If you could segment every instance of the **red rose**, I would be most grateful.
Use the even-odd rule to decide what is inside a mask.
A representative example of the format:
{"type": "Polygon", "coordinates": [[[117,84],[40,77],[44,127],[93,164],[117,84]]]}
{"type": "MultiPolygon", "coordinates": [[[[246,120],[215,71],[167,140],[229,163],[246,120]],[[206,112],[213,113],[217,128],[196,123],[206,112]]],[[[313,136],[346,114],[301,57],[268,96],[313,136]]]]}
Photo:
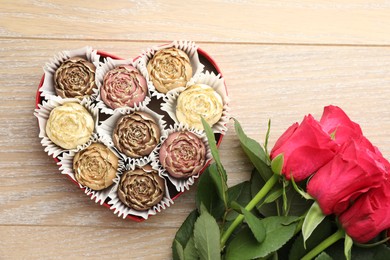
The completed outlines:
{"type": "Polygon", "coordinates": [[[390,177],[387,181],[383,182],[381,186],[375,189],[372,189],[367,193],[360,196],[350,208],[340,215],[339,220],[348,235],[357,242],[362,243],[367,242],[377,236],[382,231],[390,228],[390,177]]]}
{"type": "Polygon", "coordinates": [[[357,139],[363,135],[360,126],[356,123],[350,120],[350,119],[340,107],[330,105],[324,108],[323,114],[320,121],[320,125],[324,131],[333,136],[334,141],[338,144],[341,145],[350,139],[357,139]]]}
{"type": "Polygon", "coordinates": [[[272,160],[279,154],[284,154],[284,163],[282,171],[288,181],[290,178],[290,174],[292,174],[295,181],[302,181],[315,172],[333,158],[337,149],[337,144],[331,140],[330,136],[323,131],[318,121],[316,121],[310,114],[303,119],[301,124],[296,123],[289,127],[283,135],[278,139],[270,154],[272,160]]]}
{"type": "Polygon", "coordinates": [[[341,147],[339,153],[328,163],[320,169],[317,172],[310,180],[307,187],[307,192],[317,200],[324,214],[328,215],[333,213],[340,214],[349,207],[354,200],[360,195],[367,192],[371,189],[379,187],[385,179],[385,175],[388,169],[389,164],[366,138],[363,136],[357,140],[352,139],[341,147]]]}

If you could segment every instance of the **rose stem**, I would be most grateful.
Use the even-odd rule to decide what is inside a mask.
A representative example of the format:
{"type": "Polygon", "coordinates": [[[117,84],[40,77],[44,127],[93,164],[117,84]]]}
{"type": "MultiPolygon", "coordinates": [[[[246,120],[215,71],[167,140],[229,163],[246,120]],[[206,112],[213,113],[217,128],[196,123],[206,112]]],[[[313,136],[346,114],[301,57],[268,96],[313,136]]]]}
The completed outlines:
{"type": "Polygon", "coordinates": [[[300,260],[308,260],[312,259],[327,248],[340,239],[344,237],[345,233],[343,229],[339,229],[338,231],[327,238],[310,251],[300,260]]]}
{"type": "MultiPolygon", "coordinates": [[[[265,183],[265,184],[259,191],[255,196],[247,205],[245,208],[247,211],[251,211],[267,194],[277,182],[280,176],[281,175],[275,174],[265,183]]],[[[221,249],[222,249],[230,236],[237,227],[243,220],[245,215],[239,214],[225,232],[222,234],[221,239],[221,249]]]]}

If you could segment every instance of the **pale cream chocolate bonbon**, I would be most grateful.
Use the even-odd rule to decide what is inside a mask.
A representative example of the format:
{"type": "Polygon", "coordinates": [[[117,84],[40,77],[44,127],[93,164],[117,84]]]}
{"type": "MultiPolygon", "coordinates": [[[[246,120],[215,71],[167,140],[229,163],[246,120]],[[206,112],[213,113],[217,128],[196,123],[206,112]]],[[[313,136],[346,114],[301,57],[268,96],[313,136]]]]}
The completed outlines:
{"type": "Polygon", "coordinates": [[[180,94],[177,99],[176,114],[178,121],[191,127],[198,129],[204,129],[201,121],[201,117],[203,117],[207,123],[211,126],[218,122],[222,115],[223,109],[223,102],[221,97],[214,89],[209,86],[205,84],[196,84],[187,88],[182,92],[180,94]]]}
{"type": "Polygon", "coordinates": [[[51,111],[45,127],[47,136],[52,142],[61,147],[65,149],[73,149],[77,148],[77,146],[85,144],[90,138],[93,133],[94,129],[94,121],[90,113],[81,105],[77,103],[64,103],[63,105],[56,107],[51,111]]]}

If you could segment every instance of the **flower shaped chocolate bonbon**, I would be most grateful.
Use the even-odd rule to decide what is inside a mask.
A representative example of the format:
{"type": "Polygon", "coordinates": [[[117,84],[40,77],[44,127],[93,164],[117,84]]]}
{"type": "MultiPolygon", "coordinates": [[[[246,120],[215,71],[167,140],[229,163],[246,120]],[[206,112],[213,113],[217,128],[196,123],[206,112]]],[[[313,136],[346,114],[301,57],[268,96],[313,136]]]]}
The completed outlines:
{"type": "Polygon", "coordinates": [[[100,143],[94,143],[85,149],[75,154],[73,161],[73,168],[75,175],[76,180],[81,184],[86,186],[94,190],[100,190],[104,189],[108,187],[113,183],[113,179],[115,178],[118,166],[118,157],[106,146],[100,143]]]}
{"type": "Polygon", "coordinates": [[[180,132],[175,132],[169,135],[167,139],[163,143],[160,149],[159,154],[159,158],[160,162],[164,169],[168,171],[171,176],[178,178],[186,178],[196,174],[205,166],[206,158],[206,148],[202,140],[193,133],[186,131],[178,131],[180,132]]]}
{"type": "Polygon", "coordinates": [[[86,109],[81,105],[77,103],[66,103],[61,106],[54,108],[51,112],[46,124],[46,133],[49,138],[52,142],[65,149],[73,149],[77,148],[77,146],[85,144],[91,137],[94,130],[94,121],[92,117],[86,109]]]}
{"type": "Polygon", "coordinates": [[[128,156],[133,158],[137,158],[149,155],[157,145],[159,141],[160,137],[160,130],[158,125],[155,121],[152,116],[144,112],[134,112],[127,115],[122,116],[118,121],[114,130],[112,138],[115,146],[121,152],[128,156]]]}
{"type": "Polygon", "coordinates": [[[179,96],[177,100],[176,115],[179,122],[186,124],[197,129],[203,129],[201,118],[202,116],[208,124],[213,125],[220,120],[223,110],[223,101],[220,95],[209,86],[204,84],[195,84],[185,89],[179,96]]]}
{"type": "Polygon", "coordinates": [[[103,85],[100,90],[100,94],[103,101],[106,105],[113,109],[124,107],[133,107],[144,100],[148,93],[147,83],[144,77],[139,73],[137,69],[130,65],[123,65],[115,68],[106,73],[104,77],[103,85]]]}
{"type": "Polygon", "coordinates": [[[76,98],[81,99],[85,96],[90,96],[93,92],[96,87],[95,79],[95,75],[96,67],[90,62],[80,57],[73,57],[63,62],[54,74],[55,88],[57,95],[63,98],[76,98]]]}
{"type": "Polygon", "coordinates": [[[219,142],[225,132],[228,119],[226,113],[227,97],[222,76],[203,72],[204,68],[214,71],[219,71],[214,62],[192,42],[174,42],[167,45],[154,47],[144,52],[134,60],[129,59],[123,60],[104,52],[100,52],[88,47],[60,53],[44,67],[44,79],[41,84],[37,98],[37,108],[35,113],[39,121],[41,142],[47,152],[58,160],[62,173],[67,175],[84,189],[86,194],[99,203],[109,205],[116,215],[141,221],[169,206],[174,198],[183,191],[188,190],[211,159],[211,155],[204,132],[186,124],[180,124],[172,113],[176,111],[176,103],[165,98],[171,91],[184,89],[189,85],[208,84],[207,80],[211,80],[212,90],[221,94],[221,113],[215,116],[213,129],[219,142]],[[57,110],[68,110],[59,114],[65,119],[59,122],[57,110]],[[168,102],[171,106],[167,111],[164,107],[168,102]],[[203,55],[202,64],[198,56],[203,55]]]}
{"type": "Polygon", "coordinates": [[[145,165],[145,166],[137,168],[136,169],[127,171],[122,174],[118,190],[118,197],[124,204],[133,209],[141,211],[147,210],[156,205],[160,202],[163,197],[165,193],[165,182],[163,178],[159,176],[158,172],[149,165],[145,165]]]}
{"type": "Polygon", "coordinates": [[[155,53],[152,59],[147,63],[147,68],[150,78],[154,85],[157,90],[162,93],[166,93],[170,90],[176,88],[185,86],[192,76],[192,69],[189,57],[187,55],[184,51],[176,48],[165,48],[167,49],[162,49],[155,53]]]}

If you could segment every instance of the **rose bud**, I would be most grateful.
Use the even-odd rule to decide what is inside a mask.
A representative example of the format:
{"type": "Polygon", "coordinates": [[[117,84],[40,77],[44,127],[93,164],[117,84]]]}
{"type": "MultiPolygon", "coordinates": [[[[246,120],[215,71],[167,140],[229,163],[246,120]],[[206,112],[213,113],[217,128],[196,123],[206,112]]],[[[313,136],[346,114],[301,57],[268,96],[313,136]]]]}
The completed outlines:
{"type": "Polygon", "coordinates": [[[134,170],[127,171],[122,174],[120,182],[118,189],[118,196],[121,201],[126,205],[131,208],[136,210],[141,211],[147,210],[158,204],[162,199],[165,193],[165,183],[164,179],[159,176],[157,171],[153,169],[149,164],[140,168],[137,168],[134,170]]]}
{"type": "Polygon", "coordinates": [[[381,186],[377,188],[369,190],[368,192],[363,194],[356,200],[352,206],[340,215],[339,220],[346,233],[355,241],[359,243],[366,243],[378,235],[382,231],[390,228],[390,179],[382,182],[381,186]]]}
{"type": "Polygon", "coordinates": [[[167,139],[163,143],[161,147],[159,152],[159,156],[160,162],[164,169],[172,176],[176,178],[186,178],[194,175],[198,173],[204,167],[206,159],[206,148],[204,144],[201,139],[194,134],[188,131],[182,131],[178,132],[175,132],[169,135],[167,139]]]}
{"type": "Polygon", "coordinates": [[[148,90],[145,78],[132,66],[128,65],[122,65],[111,70],[106,73],[104,77],[103,84],[100,90],[100,94],[103,101],[106,105],[113,109],[124,107],[133,107],[144,100],[148,92],[148,90]]]}
{"type": "Polygon", "coordinates": [[[341,145],[346,142],[350,139],[356,139],[360,138],[363,134],[359,124],[352,122],[342,109],[336,106],[328,106],[324,108],[324,111],[320,121],[320,125],[321,125],[324,131],[331,135],[333,139],[337,144],[341,145]]]}
{"type": "Polygon", "coordinates": [[[144,112],[134,112],[131,114],[122,116],[117,122],[115,128],[113,132],[113,141],[115,146],[119,151],[127,156],[135,158],[139,158],[150,154],[159,142],[160,136],[160,131],[159,127],[155,121],[152,116],[144,112]]]}
{"type": "Polygon", "coordinates": [[[173,89],[180,87],[185,87],[187,83],[192,76],[192,69],[189,57],[185,52],[179,49],[175,48],[168,48],[166,49],[162,49],[156,52],[147,65],[147,69],[151,80],[157,91],[164,93],[164,94],[173,89]]]}
{"type": "Polygon", "coordinates": [[[324,214],[340,214],[350,206],[358,196],[365,193],[374,188],[378,188],[385,179],[385,175],[388,170],[389,164],[381,155],[372,150],[372,144],[363,136],[357,140],[352,139],[341,147],[339,153],[327,164],[317,171],[317,172],[310,180],[307,186],[307,192],[317,200],[324,214]]]}
{"type": "Polygon", "coordinates": [[[85,144],[91,137],[93,133],[94,129],[94,121],[90,113],[81,105],[77,103],[66,103],[62,105],[54,108],[50,113],[48,120],[46,124],[46,133],[48,137],[52,142],[61,147],[65,149],[73,149],[77,148],[77,146],[85,144]]]}
{"type": "Polygon", "coordinates": [[[108,187],[113,183],[113,179],[115,178],[118,166],[118,158],[109,148],[102,144],[98,143],[94,143],[85,149],[80,151],[74,156],[73,163],[73,167],[75,175],[76,180],[81,184],[90,188],[94,190],[101,190],[108,187]]]}
{"type": "Polygon", "coordinates": [[[203,126],[201,120],[201,116],[211,126],[212,126],[219,121],[222,115],[223,111],[223,101],[221,96],[211,87],[207,85],[203,84],[197,84],[188,87],[179,95],[177,99],[176,114],[178,121],[184,124],[199,130],[203,130],[203,126]]]}
{"type": "Polygon", "coordinates": [[[296,123],[287,129],[277,141],[270,154],[271,160],[280,154],[283,154],[284,158],[284,162],[282,170],[282,173],[288,181],[293,176],[295,181],[301,181],[305,179],[315,172],[333,158],[337,150],[337,146],[335,142],[333,142],[328,134],[324,132],[318,122],[310,114],[303,119],[301,124],[296,123]]]}
{"type": "Polygon", "coordinates": [[[95,83],[95,73],[96,67],[90,62],[82,58],[78,57],[73,57],[63,62],[60,66],[56,71],[54,76],[55,88],[57,95],[63,98],[76,98],[81,99],[85,96],[93,95],[93,89],[96,89],[97,87],[95,83]]]}

